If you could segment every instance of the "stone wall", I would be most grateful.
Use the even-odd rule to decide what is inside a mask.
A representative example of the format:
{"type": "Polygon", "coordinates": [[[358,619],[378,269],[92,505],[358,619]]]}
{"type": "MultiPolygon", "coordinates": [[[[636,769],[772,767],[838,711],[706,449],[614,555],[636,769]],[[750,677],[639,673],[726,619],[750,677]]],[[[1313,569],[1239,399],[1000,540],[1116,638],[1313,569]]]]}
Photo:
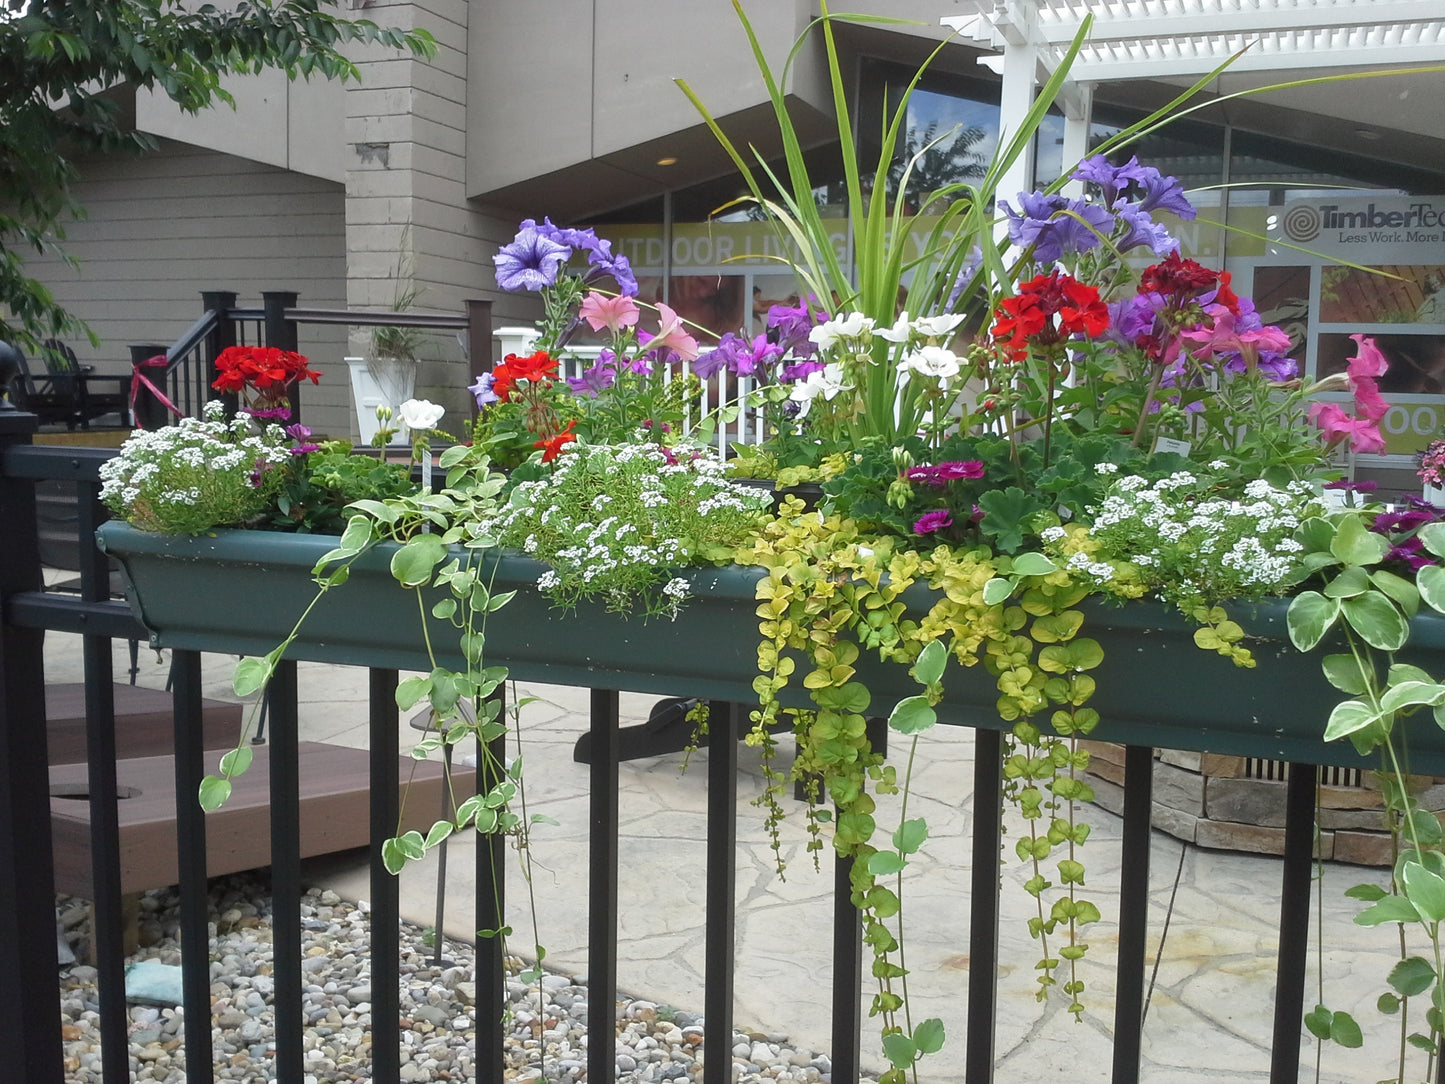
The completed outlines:
{"type": "MultiPolygon", "coordinates": [[[[1179,839],[1207,847],[1268,854],[1283,854],[1286,784],[1283,764],[1207,753],[1161,750],[1155,752],[1152,825],[1179,839]]],[[[1320,857],[1358,864],[1384,866],[1393,862],[1390,837],[1384,826],[1382,798],[1371,773],[1326,769],[1326,778],[1318,790],[1317,819],[1320,857]]],[[[1110,743],[1083,741],[1079,744],[1092,754],[1086,780],[1095,788],[1097,804],[1118,814],[1123,809],[1124,747],[1110,743]]],[[[1410,777],[1423,805],[1439,815],[1445,811],[1445,781],[1432,777],[1410,777]]]]}

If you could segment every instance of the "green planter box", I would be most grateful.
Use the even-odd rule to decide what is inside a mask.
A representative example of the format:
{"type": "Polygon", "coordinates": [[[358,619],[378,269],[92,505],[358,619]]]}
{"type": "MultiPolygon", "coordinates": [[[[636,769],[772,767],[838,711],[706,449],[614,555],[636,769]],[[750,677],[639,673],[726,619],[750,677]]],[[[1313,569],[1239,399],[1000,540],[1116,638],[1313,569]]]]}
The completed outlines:
{"type": "MultiPolygon", "coordinates": [[[[1311,763],[1369,766],[1347,742],[1324,743],[1319,738],[1332,706],[1343,697],[1322,678],[1317,655],[1302,655],[1288,643],[1285,600],[1234,606],[1229,613],[1249,632],[1258,667],[1246,670],[1193,644],[1193,627],[1172,609],[1152,603],[1089,607],[1083,634],[1099,640],[1105,652],[1092,702],[1103,720],[1091,737],[1108,741],[1311,763]]],[[[532,587],[545,566],[511,554],[487,558],[495,590],[519,590],[516,599],[493,617],[487,628],[488,661],[508,665],[518,680],[752,702],[758,635],[754,593],[760,570],[736,567],[690,571],[694,596],[677,620],[628,618],[590,605],[566,612],[553,608],[532,587]]],[[[267,653],[284,638],[314,594],[310,571],[335,538],[229,530],[198,538],[150,534],[113,521],[100,528],[100,545],[124,570],[131,606],[158,646],[254,656],[267,653]]],[[[416,595],[398,588],[388,572],[391,548],[383,545],[354,563],[350,582],[330,592],[310,617],[290,655],[297,659],[428,671],[416,595]]],[[[950,724],[998,729],[993,678],[980,666],[950,669],[940,717],[950,724]]],[[[857,668],[879,714],[918,690],[903,668],[864,656],[857,668]]],[[[1414,772],[1445,775],[1445,736],[1427,712],[1409,720],[1409,764],[1414,772]]],[[[1432,615],[1415,619],[1408,659],[1437,674],[1445,670],[1445,619],[1432,615]]],[[[445,653],[455,643],[452,627],[429,618],[433,646],[445,653]]],[[[905,597],[921,612],[932,594],[920,584],[905,597]]]]}

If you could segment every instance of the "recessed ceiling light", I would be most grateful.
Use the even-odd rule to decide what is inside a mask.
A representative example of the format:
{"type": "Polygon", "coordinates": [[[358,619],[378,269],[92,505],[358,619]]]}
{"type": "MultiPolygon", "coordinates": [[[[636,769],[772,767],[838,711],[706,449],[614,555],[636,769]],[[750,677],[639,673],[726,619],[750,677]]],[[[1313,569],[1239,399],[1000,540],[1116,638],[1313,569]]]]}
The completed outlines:
{"type": "Polygon", "coordinates": [[[1381,134],[1377,131],[1361,128],[1355,130],[1354,134],[1360,139],[1368,141],[1376,141],[1381,138],[1381,134]]]}
{"type": "Polygon", "coordinates": [[[658,159],[655,163],[659,166],[671,166],[676,164],[678,160],[675,156],[666,156],[658,159]]]}

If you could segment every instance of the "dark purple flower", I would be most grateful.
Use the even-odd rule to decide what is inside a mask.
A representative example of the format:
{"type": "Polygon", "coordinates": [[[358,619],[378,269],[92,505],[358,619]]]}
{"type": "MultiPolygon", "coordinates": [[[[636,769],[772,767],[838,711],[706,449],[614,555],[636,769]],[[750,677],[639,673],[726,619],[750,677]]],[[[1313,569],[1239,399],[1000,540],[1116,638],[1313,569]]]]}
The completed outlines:
{"type": "Polygon", "coordinates": [[[285,428],[284,432],[295,441],[304,441],[312,435],[311,429],[302,423],[296,423],[285,428]]]}
{"type": "Polygon", "coordinates": [[[761,369],[765,370],[778,361],[784,353],[780,345],[768,342],[766,334],[760,334],[750,341],[740,340],[730,365],[732,372],[739,376],[754,376],[761,369]]]}
{"type": "Polygon", "coordinates": [[[499,288],[506,291],[537,290],[553,285],[560,271],[572,254],[572,249],[547,236],[528,219],[511,244],[502,247],[494,258],[496,281],[499,288]]]}
{"type": "Polygon", "coordinates": [[[274,407],[270,408],[263,408],[251,409],[247,411],[254,420],[265,421],[269,420],[278,421],[288,420],[291,416],[291,410],[287,407],[274,407]]]}
{"type": "Polygon", "coordinates": [[[943,509],[940,509],[926,513],[917,520],[913,526],[913,534],[922,535],[938,532],[952,526],[953,521],[948,511],[943,509]]]}
{"type": "Polygon", "coordinates": [[[1108,304],[1110,319],[1109,327],[1105,334],[1108,339],[1126,346],[1136,345],[1139,339],[1154,332],[1157,316],[1164,306],[1165,300],[1161,294],[1146,293],[1132,295],[1108,304]]]}
{"type": "Polygon", "coordinates": [[[1137,157],[1133,157],[1123,166],[1113,166],[1103,154],[1093,156],[1082,161],[1071,175],[1072,179],[1098,185],[1102,191],[1104,207],[1113,207],[1120,195],[1133,182],[1142,181],[1144,168],[1139,165],[1137,157]]]}
{"type": "Polygon", "coordinates": [[[1339,490],[1349,492],[1372,493],[1378,489],[1378,482],[1374,480],[1364,480],[1354,481],[1347,479],[1342,479],[1332,482],[1324,483],[1322,489],[1339,490]]]}
{"type": "Polygon", "coordinates": [[[1087,251],[1099,245],[1101,237],[1108,237],[1113,231],[1114,220],[1110,212],[1099,206],[1060,196],[1034,192],[1019,194],[1020,211],[1016,212],[1006,203],[999,203],[1009,219],[1010,240],[1021,248],[1032,248],[1033,258],[1038,264],[1052,264],[1066,255],[1087,251]]]}
{"type": "Polygon", "coordinates": [[[805,380],[811,373],[820,372],[826,367],[822,361],[801,361],[785,367],[779,374],[779,383],[790,383],[805,380]]]}
{"type": "Polygon", "coordinates": [[[1126,231],[1116,243],[1117,250],[1124,252],[1136,247],[1148,246],[1155,255],[1160,257],[1179,250],[1179,241],[1171,236],[1163,225],[1154,222],[1147,212],[1131,204],[1126,204],[1116,209],[1117,220],[1127,227],[1126,231]]]}
{"type": "Polygon", "coordinates": [[[808,338],[812,328],[827,317],[815,304],[810,307],[806,302],[794,307],[776,305],[769,308],[767,325],[782,353],[801,359],[810,358],[817,348],[808,338]]]}
{"type": "Polygon", "coordinates": [[[1144,191],[1138,202],[1140,210],[1151,213],[1160,209],[1169,211],[1186,220],[1193,220],[1198,214],[1186,197],[1181,184],[1176,177],[1162,175],[1156,167],[1140,167],[1142,176],[1138,179],[1144,191]]]}
{"type": "Polygon", "coordinates": [[[595,245],[588,250],[589,271],[583,280],[590,283],[599,277],[607,276],[613,278],[622,296],[635,297],[639,292],[639,286],[627,256],[619,254],[613,255],[611,251],[611,241],[598,239],[595,245]]]}
{"type": "Polygon", "coordinates": [[[1429,505],[1419,502],[1420,506],[1403,511],[1383,512],[1376,516],[1371,528],[1375,532],[1383,534],[1408,532],[1417,530],[1424,525],[1435,521],[1439,518],[1429,505]]]}
{"type": "Polygon", "coordinates": [[[583,371],[580,377],[569,377],[566,381],[572,392],[577,395],[594,399],[602,392],[612,387],[617,377],[615,355],[609,350],[604,349],[591,367],[583,371]]]}
{"type": "Polygon", "coordinates": [[[692,363],[692,371],[700,380],[708,380],[724,368],[732,369],[736,362],[736,354],[742,343],[736,334],[729,332],[723,335],[716,346],[712,349],[700,354],[692,363]]]}
{"type": "Polygon", "coordinates": [[[1431,556],[1424,549],[1422,540],[1417,536],[1411,536],[1393,545],[1386,555],[1385,561],[1399,561],[1408,565],[1411,569],[1416,570],[1435,563],[1431,556]]]}
{"type": "Polygon", "coordinates": [[[492,372],[486,372],[478,376],[477,381],[466,389],[472,392],[479,408],[499,401],[499,396],[492,391],[493,377],[492,372]]]}

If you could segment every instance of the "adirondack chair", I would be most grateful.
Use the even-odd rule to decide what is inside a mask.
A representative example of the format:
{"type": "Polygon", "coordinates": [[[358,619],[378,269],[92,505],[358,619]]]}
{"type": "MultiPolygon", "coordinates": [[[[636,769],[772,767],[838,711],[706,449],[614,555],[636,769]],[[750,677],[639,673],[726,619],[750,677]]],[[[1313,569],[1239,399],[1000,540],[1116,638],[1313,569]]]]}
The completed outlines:
{"type": "Polygon", "coordinates": [[[91,421],[114,414],[122,426],[127,420],[129,377],[115,375],[106,376],[94,374],[92,366],[79,364],[74,351],[58,339],[46,339],[40,352],[47,371],[46,380],[57,396],[70,399],[70,415],[64,420],[69,428],[89,429],[91,421]]]}

